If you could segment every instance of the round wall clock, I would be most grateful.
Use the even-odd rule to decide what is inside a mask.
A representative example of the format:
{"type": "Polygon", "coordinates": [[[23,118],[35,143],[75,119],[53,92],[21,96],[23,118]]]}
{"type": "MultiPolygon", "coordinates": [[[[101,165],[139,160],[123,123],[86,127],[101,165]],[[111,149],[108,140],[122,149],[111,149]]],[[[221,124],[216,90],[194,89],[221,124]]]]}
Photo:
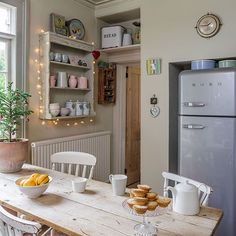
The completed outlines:
{"type": "Polygon", "coordinates": [[[70,35],[76,37],[76,39],[82,40],[84,38],[85,34],[85,29],[83,24],[80,20],[76,19],[72,19],[72,20],[66,22],[69,29],[69,31],[70,35]]]}
{"type": "Polygon", "coordinates": [[[201,37],[208,38],[212,37],[218,33],[220,29],[221,24],[222,25],[220,20],[219,17],[213,14],[208,13],[208,14],[202,16],[198,21],[195,28],[196,28],[197,32],[201,37]]]}

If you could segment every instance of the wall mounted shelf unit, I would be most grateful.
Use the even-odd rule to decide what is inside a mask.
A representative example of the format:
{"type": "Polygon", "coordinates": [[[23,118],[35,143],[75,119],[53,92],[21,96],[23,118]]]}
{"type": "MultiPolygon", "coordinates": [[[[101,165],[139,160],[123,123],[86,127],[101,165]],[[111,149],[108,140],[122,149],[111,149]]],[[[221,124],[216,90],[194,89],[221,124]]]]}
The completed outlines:
{"type": "Polygon", "coordinates": [[[39,115],[41,119],[47,119],[51,120],[56,119],[70,119],[83,118],[93,116],[95,116],[94,105],[94,70],[93,57],[91,53],[94,49],[93,44],[60,35],[50,32],[46,32],[39,35],[39,42],[40,48],[39,48],[41,68],[40,74],[41,80],[41,111],[39,115]],[[61,107],[65,107],[65,103],[70,100],[75,101],[86,101],[90,103],[90,112],[89,116],[71,116],[61,117],[63,116],[52,117],[49,110],[49,104],[58,102],[61,107]],[[57,76],[57,72],[66,72],[67,75],[84,76],[88,79],[88,88],[84,89],[65,87],[67,88],[55,87],[50,87],[50,81],[49,79],[51,75],[57,76]],[[50,61],[50,52],[59,53],[67,55],[76,57],[86,62],[87,66],[83,66],[75,64],[65,63],[54,61],[50,61]]]}

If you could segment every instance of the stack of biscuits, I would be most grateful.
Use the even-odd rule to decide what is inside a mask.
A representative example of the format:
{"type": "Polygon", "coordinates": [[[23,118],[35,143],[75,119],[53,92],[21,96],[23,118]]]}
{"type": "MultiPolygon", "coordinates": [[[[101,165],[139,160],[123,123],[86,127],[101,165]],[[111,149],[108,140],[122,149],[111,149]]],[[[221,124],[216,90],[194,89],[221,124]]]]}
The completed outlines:
{"type": "Polygon", "coordinates": [[[145,214],[147,210],[148,211],[154,211],[157,207],[158,206],[163,208],[168,206],[171,201],[171,199],[167,198],[159,197],[157,193],[153,192],[151,192],[151,187],[147,185],[137,185],[137,188],[135,189],[131,189],[130,192],[130,197],[127,201],[128,206],[134,210],[137,214],[145,214]]]}

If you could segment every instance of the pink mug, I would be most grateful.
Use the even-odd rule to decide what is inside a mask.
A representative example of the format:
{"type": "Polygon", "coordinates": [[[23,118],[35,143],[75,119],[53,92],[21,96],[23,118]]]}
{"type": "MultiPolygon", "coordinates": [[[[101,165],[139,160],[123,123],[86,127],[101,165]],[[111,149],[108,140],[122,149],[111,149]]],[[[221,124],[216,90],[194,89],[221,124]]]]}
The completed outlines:
{"type": "Polygon", "coordinates": [[[69,78],[69,87],[72,88],[76,88],[77,84],[77,77],[74,75],[70,75],[69,78]]]}
{"type": "Polygon", "coordinates": [[[50,77],[50,87],[55,87],[56,85],[56,79],[54,75],[53,75],[51,76],[50,77]]]}
{"type": "Polygon", "coordinates": [[[84,77],[82,76],[78,78],[78,88],[81,89],[87,89],[88,87],[88,81],[86,77],[84,77]]]}

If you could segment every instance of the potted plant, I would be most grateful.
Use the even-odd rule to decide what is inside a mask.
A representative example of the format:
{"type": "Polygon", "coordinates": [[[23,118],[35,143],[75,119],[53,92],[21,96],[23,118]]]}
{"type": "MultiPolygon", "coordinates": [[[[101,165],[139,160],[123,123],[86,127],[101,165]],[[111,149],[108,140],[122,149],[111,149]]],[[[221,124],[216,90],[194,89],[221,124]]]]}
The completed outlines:
{"type": "Polygon", "coordinates": [[[23,120],[28,119],[28,116],[33,112],[27,108],[28,102],[29,94],[21,90],[17,89],[13,89],[13,83],[9,82],[6,90],[4,89],[0,89],[0,136],[1,134],[0,143],[0,172],[15,172],[20,170],[24,162],[26,161],[28,153],[28,140],[26,139],[18,138],[16,133],[17,129],[23,120]]]}

